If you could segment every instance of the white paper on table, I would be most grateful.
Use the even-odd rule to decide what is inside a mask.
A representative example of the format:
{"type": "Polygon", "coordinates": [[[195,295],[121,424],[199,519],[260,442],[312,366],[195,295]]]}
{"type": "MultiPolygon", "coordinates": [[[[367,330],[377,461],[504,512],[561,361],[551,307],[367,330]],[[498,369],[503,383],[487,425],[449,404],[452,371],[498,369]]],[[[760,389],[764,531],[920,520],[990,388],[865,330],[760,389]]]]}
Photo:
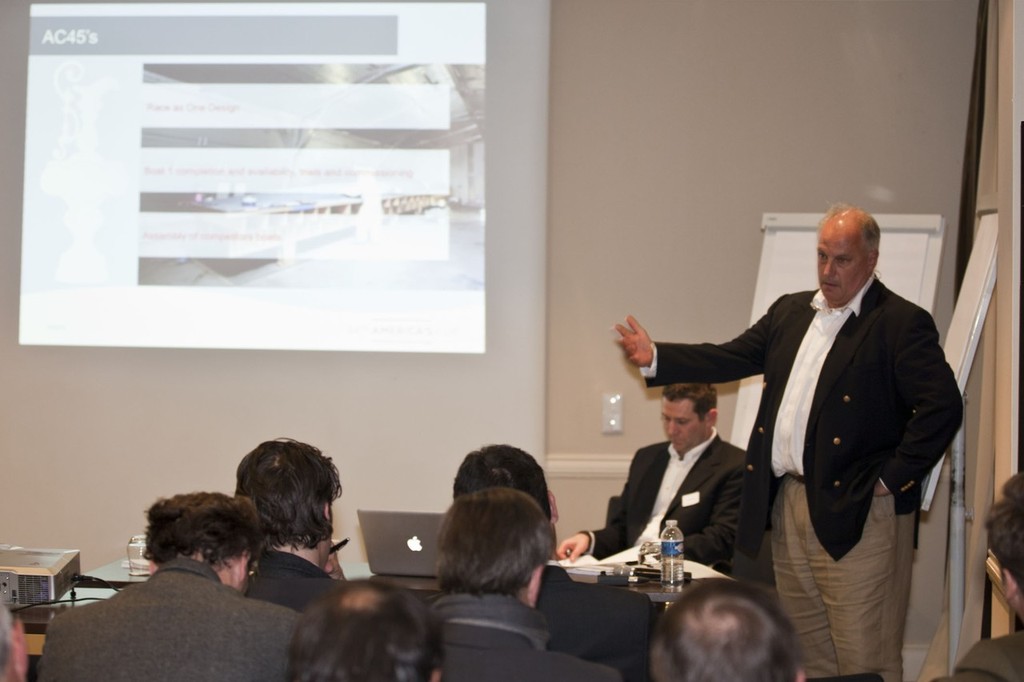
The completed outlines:
{"type": "MultiPolygon", "coordinates": [[[[633,547],[599,560],[589,555],[582,556],[574,562],[563,560],[557,562],[571,574],[586,575],[598,575],[604,572],[614,571],[615,567],[638,561],[639,547],[633,547]]],[[[724,574],[692,560],[684,560],[684,570],[690,573],[693,579],[718,578],[728,578],[724,574]]]]}

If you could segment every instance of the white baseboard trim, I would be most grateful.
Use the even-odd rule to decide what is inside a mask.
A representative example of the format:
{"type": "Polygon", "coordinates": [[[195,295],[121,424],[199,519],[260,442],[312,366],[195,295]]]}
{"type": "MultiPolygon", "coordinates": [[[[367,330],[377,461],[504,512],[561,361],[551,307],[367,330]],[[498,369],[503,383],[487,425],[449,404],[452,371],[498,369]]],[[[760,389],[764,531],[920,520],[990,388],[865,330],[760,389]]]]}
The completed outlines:
{"type": "Polygon", "coordinates": [[[567,478],[614,478],[620,480],[625,480],[633,454],[594,454],[572,453],[548,453],[546,461],[545,470],[548,476],[567,478]]]}

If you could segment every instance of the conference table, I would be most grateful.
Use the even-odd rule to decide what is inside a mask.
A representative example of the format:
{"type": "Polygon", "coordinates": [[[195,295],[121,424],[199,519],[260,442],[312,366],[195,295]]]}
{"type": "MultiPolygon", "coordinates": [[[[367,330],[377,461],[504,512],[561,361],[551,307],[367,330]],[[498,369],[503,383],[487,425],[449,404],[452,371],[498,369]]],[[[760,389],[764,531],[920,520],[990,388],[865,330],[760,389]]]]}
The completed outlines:
{"type": "MultiPolygon", "coordinates": [[[[624,577],[612,576],[613,567],[598,565],[577,568],[566,567],[571,576],[576,582],[616,584],[624,589],[644,594],[653,602],[661,604],[673,602],[680,597],[685,587],[663,587],[658,579],[641,578],[637,581],[620,584],[624,577]]],[[[347,579],[366,579],[388,581],[414,591],[425,592],[440,592],[436,578],[380,575],[373,574],[366,562],[343,562],[341,567],[347,579]]],[[[80,583],[83,587],[98,588],[121,588],[147,580],[149,576],[130,576],[122,561],[116,561],[88,572],[87,575],[98,580],[80,583]]],[[[687,573],[694,580],[727,576],[705,566],[688,561],[686,565],[687,573]]]]}
{"type": "MultiPolygon", "coordinates": [[[[64,596],[60,603],[34,605],[28,608],[12,607],[23,622],[29,642],[30,653],[38,654],[42,649],[43,638],[52,619],[65,610],[85,606],[94,601],[110,598],[118,591],[146,581],[148,575],[130,576],[124,560],[118,560],[86,572],[90,579],[79,582],[75,589],[74,602],[69,594],[64,596]]],[[[692,574],[693,580],[680,587],[663,587],[658,579],[621,584],[623,577],[613,575],[613,566],[601,566],[568,568],[572,578],[579,582],[617,584],[623,589],[643,594],[660,608],[664,608],[679,598],[686,591],[686,586],[707,578],[726,576],[702,565],[687,561],[687,572],[692,574]]],[[[347,579],[365,579],[389,582],[420,593],[439,593],[440,589],[436,578],[380,575],[373,574],[365,562],[344,562],[341,567],[347,579]]]]}
{"type": "MultiPolygon", "coordinates": [[[[634,582],[626,582],[618,576],[611,575],[610,570],[608,575],[593,574],[584,574],[569,572],[572,579],[577,582],[598,584],[602,583],[616,586],[618,588],[643,594],[651,601],[660,607],[665,607],[680,598],[691,581],[680,587],[663,587],[659,580],[644,579],[634,582]]],[[[370,572],[367,564],[347,564],[342,566],[347,579],[366,579],[391,583],[417,592],[438,593],[440,589],[436,578],[377,575],[370,572]]],[[[698,581],[704,578],[692,578],[698,581]]]]}

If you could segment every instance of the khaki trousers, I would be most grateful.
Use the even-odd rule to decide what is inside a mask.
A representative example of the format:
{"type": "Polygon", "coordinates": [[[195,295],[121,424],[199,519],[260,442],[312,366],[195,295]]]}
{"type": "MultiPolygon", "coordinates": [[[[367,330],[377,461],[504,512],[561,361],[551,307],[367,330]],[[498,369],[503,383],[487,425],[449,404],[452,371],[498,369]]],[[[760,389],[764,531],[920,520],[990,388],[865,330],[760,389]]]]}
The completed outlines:
{"type": "Polygon", "coordinates": [[[902,644],[908,603],[913,551],[913,514],[895,515],[892,495],[874,497],[860,542],[837,562],[819,543],[810,520],[804,483],[788,475],[782,482],[772,510],[772,547],[777,590],[783,606],[792,619],[801,643],[807,677],[822,677],[867,672],[879,673],[886,682],[902,682],[902,644]]]}

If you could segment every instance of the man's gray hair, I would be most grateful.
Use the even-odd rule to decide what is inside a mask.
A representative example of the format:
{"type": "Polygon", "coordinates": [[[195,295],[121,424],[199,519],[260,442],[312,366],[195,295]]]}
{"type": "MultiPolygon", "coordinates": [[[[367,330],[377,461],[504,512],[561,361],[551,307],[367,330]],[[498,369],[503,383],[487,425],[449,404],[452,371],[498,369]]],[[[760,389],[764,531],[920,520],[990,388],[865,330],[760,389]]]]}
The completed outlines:
{"type": "Polygon", "coordinates": [[[858,218],[865,246],[870,251],[878,251],[880,242],[880,228],[874,217],[867,211],[857,206],[846,203],[839,202],[831,205],[819,223],[818,227],[819,233],[823,225],[837,216],[849,212],[854,213],[858,218]]]}

